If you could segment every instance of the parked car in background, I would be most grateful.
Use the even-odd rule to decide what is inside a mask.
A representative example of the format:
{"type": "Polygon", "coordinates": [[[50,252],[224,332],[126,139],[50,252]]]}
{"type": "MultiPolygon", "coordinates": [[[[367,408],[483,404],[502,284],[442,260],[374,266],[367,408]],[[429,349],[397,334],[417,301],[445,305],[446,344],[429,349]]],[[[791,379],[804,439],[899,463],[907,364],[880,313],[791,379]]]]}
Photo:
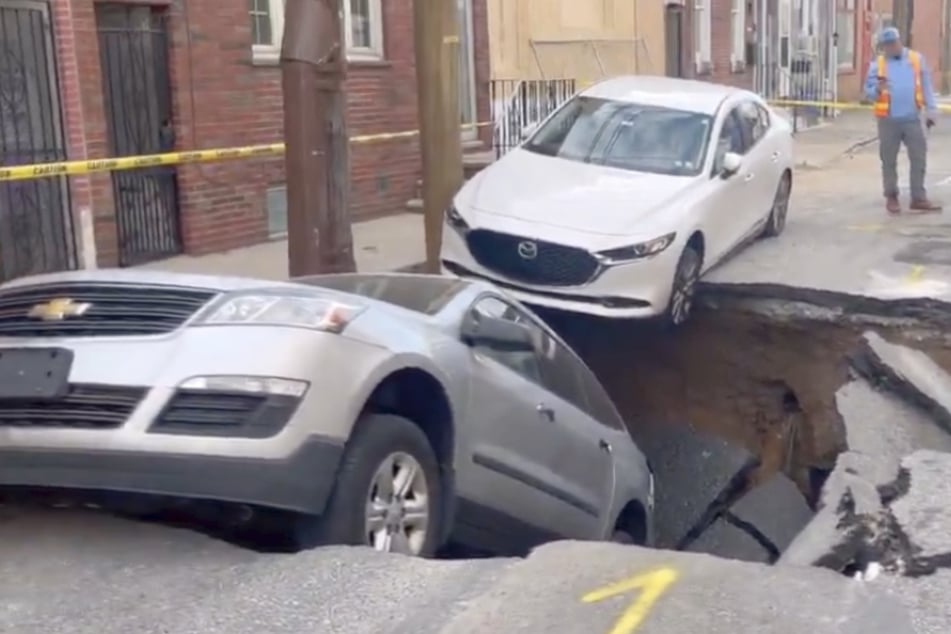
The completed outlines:
{"type": "Polygon", "coordinates": [[[745,90],[703,82],[662,77],[636,76],[605,80],[577,94],[526,135],[528,140],[465,183],[446,212],[441,253],[443,272],[457,277],[490,280],[530,304],[609,317],[662,317],[675,326],[684,323],[690,314],[696,285],[701,275],[746,241],[758,236],[778,236],[784,230],[792,184],[793,143],[791,126],[756,95],[745,90]]]}
{"type": "Polygon", "coordinates": [[[401,274],[320,276],[287,283],[133,270],[103,270],[28,277],[0,286],[0,487],[50,488],[83,496],[106,492],[111,504],[146,496],[160,504],[226,503],[247,510],[248,521],[280,527],[298,547],[324,543],[366,544],[380,550],[427,556],[449,540],[495,552],[519,551],[554,538],[605,539],[650,543],[654,478],[611,401],[591,371],[554,332],[525,307],[490,285],[445,277],[401,274]]]}

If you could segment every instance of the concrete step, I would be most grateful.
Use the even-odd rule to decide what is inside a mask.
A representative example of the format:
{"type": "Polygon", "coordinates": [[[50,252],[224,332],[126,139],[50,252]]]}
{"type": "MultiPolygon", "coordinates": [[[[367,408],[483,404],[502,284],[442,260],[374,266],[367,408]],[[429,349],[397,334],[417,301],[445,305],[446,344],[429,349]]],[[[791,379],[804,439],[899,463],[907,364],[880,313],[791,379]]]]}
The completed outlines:
{"type": "Polygon", "coordinates": [[[421,196],[409,200],[406,204],[406,210],[411,213],[415,213],[422,214],[424,202],[421,196]]]}

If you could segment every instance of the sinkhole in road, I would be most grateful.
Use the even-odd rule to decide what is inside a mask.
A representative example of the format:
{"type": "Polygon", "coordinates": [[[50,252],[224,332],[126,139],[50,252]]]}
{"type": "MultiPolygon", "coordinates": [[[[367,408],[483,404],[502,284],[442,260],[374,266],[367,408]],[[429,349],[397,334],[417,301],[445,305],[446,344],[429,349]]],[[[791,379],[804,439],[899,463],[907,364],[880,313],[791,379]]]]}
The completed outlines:
{"type": "MultiPolygon", "coordinates": [[[[723,510],[747,491],[781,472],[790,478],[813,506],[825,477],[834,466],[837,456],[846,449],[845,426],[837,407],[836,394],[851,378],[850,358],[860,346],[863,334],[872,329],[889,341],[926,352],[940,367],[951,370],[951,318],[941,309],[897,307],[898,303],[870,301],[838,296],[806,297],[777,287],[754,296],[707,287],[691,320],[684,328],[671,332],[641,321],[599,319],[563,313],[539,312],[589,364],[610,394],[638,443],[652,426],[683,423],[745,449],[759,459],[759,465],[730,490],[730,500],[715,500],[723,510]]],[[[150,520],[207,533],[253,550],[266,552],[285,551],[287,545],[269,533],[248,533],[235,526],[222,527],[217,506],[202,514],[173,512],[146,516],[150,520]]],[[[714,514],[704,512],[687,536],[694,539],[713,524],[714,514]]],[[[456,558],[474,556],[469,551],[448,549],[443,557],[456,558]]],[[[690,539],[657,546],[689,550],[690,539]]]]}
{"type": "MultiPolygon", "coordinates": [[[[836,404],[836,392],[850,380],[850,356],[857,351],[863,334],[873,329],[890,341],[926,351],[940,366],[951,369],[951,342],[943,334],[951,326],[943,315],[935,319],[919,313],[908,316],[884,304],[839,297],[823,297],[815,303],[787,296],[781,288],[754,299],[706,290],[692,320],[683,328],[672,333],[645,322],[601,319],[544,311],[538,311],[586,361],[608,391],[638,442],[652,425],[684,423],[743,448],[758,458],[759,465],[730,488],[729,499],[717,499],[692,527],[685,542],[657,543],[659,547],[685,549],[745,492],[783,472],[814,507],[822,485],[840,453],[846,449],[845,426],[836,404]]],[[[286,549],[282,541],[261,533],[234,535],[214,531],[217,536],[257,551],[272,552],[286,549]]],[[[450,546],[439,557],[455,559],[487,555],[450,546]]],[[[203,530],[190,516],[178,525],[203,530]]]]}
{"type": "Polygon", "coordinates": [[[862,334],[872,328],[890,341],[926,351],[940,366],[951,369],[951,346],[942,332],[946,324],[898,314],[882,303],[824,296],[820,306],[786,298],[780,288],[773,295],[750,299],[719,296],[715,290],[705,291],[705,300],[682,330],[671,332],[643,323],[547,313],[543,316],[585,360],[611,395],[636,440],[651,424],[688,423],[695,428],[741,446],[759,458],[760,464],[744,482],[748,489],[782,471],[794,481],[813,505],[825,478],[846,446],[845,427],[836,405],[836,393],[850,378],[849,356],[857,350],[862,334]]]}

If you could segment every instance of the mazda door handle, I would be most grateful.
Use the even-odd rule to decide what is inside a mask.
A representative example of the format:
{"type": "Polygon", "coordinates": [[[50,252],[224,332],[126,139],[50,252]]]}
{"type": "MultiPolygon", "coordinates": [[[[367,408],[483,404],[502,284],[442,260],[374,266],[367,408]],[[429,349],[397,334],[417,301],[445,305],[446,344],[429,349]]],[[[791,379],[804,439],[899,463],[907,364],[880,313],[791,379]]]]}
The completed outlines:
{"type": "Polygon", "coordinates": [[[555,419],[555,411],[551,408],[547,406],[543,403],[539,403],[536,407],[536,411],[540,417],[545,419],[550,422],[553,422],[555,419]]]}

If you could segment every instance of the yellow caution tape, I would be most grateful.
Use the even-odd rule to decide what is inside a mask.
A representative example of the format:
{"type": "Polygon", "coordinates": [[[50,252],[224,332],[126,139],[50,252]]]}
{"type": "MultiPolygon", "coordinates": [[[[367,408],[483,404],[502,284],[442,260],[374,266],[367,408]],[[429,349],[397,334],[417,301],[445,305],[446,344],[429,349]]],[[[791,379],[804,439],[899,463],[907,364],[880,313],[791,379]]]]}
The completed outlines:
{"type": "MultiPolygon", "coordinates": [[[[768,100],[768,104],[785,107],[803,107],[824,108],[844,110],[871,110],[875,107],[873,104],[857,102],[814,101],[802,100],[792,100],[781,99],[777,100],[768,100]]],[[[936,109],[940,112],[951,112],[951,104],[938,104],[936,109]]]]}
{"type": "Polygon", "coordinates": [[[0,167],[0,181],[11,181],[60,176],[84,175],[90,173],[175,165],[180,164],[278,155],[284,151],[284,143],[264,145],[156,154],[117,158],[59,162],[9,167],[0,167]]]}
{"type": "MultiPolygon", "coordinates": [[[[118,158],[60,162],[6,167],[0,167],[0,181],[15,181],[49,177],[82,175],[93,173],[208,162],[282,155],[286,149],[284,143],[167,153],[118,158]]],[[[827,101],[790,100],[768,100],[771,105],[786,107],[802,107],[872,110],[872,104],[827,101]]],[[[366,144],[419,137],[419,130],[356,136],[351,138],[351,144],[366,144]]],[[[493,121],[462,125],[462,129],[475,129],[493,125],[493,121]]],[[[940,104],[937,109],[942,112],[951,112],[951,104],[940,104]]]]}
{"type": "MultiPolygon", "coordinates": [[[[15,181],[62,176],[73,176],[93,173],[179,165],[183,164],[278,156],[285,152],[285,143],[275,143],[262,145],[177,152],[104,159],[69,161],[6,167],[0,167],[0,181],[15,181]]],[[[352,143],[363,144],[416,137],[420,134],[418,130],[412,131],[355,136],[350,139],[352,143]]],[[[477,123],[464,125],[462,129],[474,129],[493,124],[489,123],[477,123]]]]}

